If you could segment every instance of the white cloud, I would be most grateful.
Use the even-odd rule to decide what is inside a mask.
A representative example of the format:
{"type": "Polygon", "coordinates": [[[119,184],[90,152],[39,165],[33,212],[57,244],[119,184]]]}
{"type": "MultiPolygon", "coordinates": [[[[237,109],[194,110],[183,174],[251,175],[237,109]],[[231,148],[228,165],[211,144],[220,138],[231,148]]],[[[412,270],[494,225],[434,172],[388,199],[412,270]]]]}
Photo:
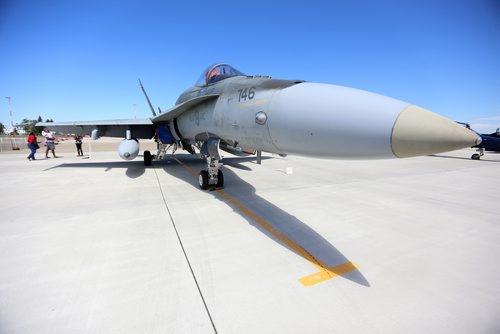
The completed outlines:
{"type": "Polygon", "coordinates": [[[490,116],[477,118],[471,122],[471,128],[479,132],[480,133],[485,133],[487,134],[492,133],[496,131],[496,129],[500,127],[500,115],[492,115],[494,116],[490,116]]]}
{"type": "Polygon", "coordinates": [[[479,118],[476,120],[483,121],[500,121],[500,116],[494,116],[490,117],[479,118]]]}
{"type": "Polygon", "coordinates": [[[495,132],[498,127],[500,127],[500,125],[499,124],[491,123],[473,123],[469,125],[472,126],[470,127],[480,133],[487,133],[487,134],[495,132]]]}

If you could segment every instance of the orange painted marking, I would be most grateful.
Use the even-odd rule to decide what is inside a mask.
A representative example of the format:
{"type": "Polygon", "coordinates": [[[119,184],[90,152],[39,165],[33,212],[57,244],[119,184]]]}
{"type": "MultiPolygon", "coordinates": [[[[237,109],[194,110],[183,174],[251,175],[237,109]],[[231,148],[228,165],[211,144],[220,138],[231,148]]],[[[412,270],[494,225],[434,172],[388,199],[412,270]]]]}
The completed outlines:
{"type": "MultiPolygon", "coordinates": [[[[357,269],[359,265],[351,262],[347,262],[337,266],[329,267],[320,260],[315,257],[303,247],[295,241],[291,239],[285,234],[277,229],[244,205],[220,189],[215,191],[234,206],[241,212],[253,220],[279,240],[295,252],[308,261],[317,268],[319,272],[306,276],[298,280],[305,286],[311,286],[325,281],[342,275],[357,269]]],[[[197,177],[197,173],[188,166],[177,159],[174,158],[180,165],[187,169],[190,174],[197,177]]]]}
{"type": "Polygon", "coordinates": [[[358,264],[350,262],[346,262],[346,263],[336,266],[322,269],[318,272],[304,277],[298,280],[305,286],[311,286],[320,283],[324,281],[347,273],[357,269],[359,266],[358,264]]]}

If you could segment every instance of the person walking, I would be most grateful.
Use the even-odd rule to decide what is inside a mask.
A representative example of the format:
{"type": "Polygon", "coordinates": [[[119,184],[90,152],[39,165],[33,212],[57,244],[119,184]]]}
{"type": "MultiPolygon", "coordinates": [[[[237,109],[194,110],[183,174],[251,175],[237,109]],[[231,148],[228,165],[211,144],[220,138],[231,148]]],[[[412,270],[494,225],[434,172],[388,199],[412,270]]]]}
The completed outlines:
{"type": "Polygon", "coordinates": [[[31,151],[27,158],[29,160],[36,160],[35,157],[36,150],[40,147],[39,146],[37,142],[37,139],[33,132],[30,132],[27,139],[27,144],[29,148],[31,151]]]}
{"type": "Polygon", "coordinates": [[[45,138],[46,152],[46,159],[50,158],[49,157],[48,155],[50,150],[52,153],[54,158],[58,158],[57,157],[55,154],[55,139],[53,135],[48,129],[44,129],[42,133],[42,134],[45,138]]]}
{"type": "Polygon", "coordinates": [[[75,135],[75,143],[77,150],[78,157],[79,156],[83,156],[82,143],[82,139],[83,139],[81,135],[75,135]]]}

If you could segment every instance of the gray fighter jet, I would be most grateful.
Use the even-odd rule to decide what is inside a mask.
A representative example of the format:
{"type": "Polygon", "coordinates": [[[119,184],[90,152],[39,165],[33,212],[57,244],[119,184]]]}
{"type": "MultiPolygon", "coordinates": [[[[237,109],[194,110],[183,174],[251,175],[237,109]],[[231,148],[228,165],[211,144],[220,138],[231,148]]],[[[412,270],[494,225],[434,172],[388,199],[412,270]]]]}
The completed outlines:
{"type": "Polygon", "coordinates": [[[162,159],[170,144],[194,154],[197,148],[207,163],[207,168],[199,173],[199,185],[203,190],[211,186],[223,187],[220,150],[239,155],[253,154],[259,150],[283,155],[292,154],[323,158],[342,159],[366,159],[399,158],[433,154],[476,145],[482,140],[479,136],[448,119],[420,107],[388,97],[356,89],[328,84],[311,83],[300,80],[280,80],[265,76],[248,76],[226,64],[215,64],[205,70],[195,85],[182,93],[173,108],[156,113],[141,83],[142,88],[153,114],[150,119],[40,123],[36,124],[53,130],[68,133],[92,133],[92,139],[102,136],[126,137],[117,149],[120,157],[126,160],[134,159],[139,153],[138,138],[156,138],[159,150],[154,156],[148,151],[144,151],[144,162],[147,167],[155,160],[162,159]]]}

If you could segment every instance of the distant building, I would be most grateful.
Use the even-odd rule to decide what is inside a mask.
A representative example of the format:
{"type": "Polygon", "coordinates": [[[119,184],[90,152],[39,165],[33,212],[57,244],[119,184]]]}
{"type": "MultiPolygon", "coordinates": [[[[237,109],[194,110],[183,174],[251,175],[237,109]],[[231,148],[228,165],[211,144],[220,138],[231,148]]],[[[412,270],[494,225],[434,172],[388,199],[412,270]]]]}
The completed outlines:
{"type": "Polygon", "coordinates": [[[19,126],[15,126],[8,128],[6,126],[5,130],[5,133],[10,135],[12,134],[25,135],[27,134],[23,127],[19,126]]]}

